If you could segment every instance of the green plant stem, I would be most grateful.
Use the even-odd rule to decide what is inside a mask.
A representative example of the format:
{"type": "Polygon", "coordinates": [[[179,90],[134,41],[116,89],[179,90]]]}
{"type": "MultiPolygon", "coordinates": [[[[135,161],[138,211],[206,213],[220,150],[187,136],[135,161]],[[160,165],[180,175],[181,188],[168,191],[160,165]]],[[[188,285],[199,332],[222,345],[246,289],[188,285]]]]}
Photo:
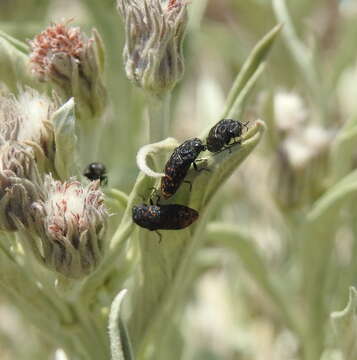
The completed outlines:
{"type": "Polygon", "coordinates": [[[167,92],[162,98],[156,98],[150,97],[148,100],[149,129],[149,143],[154,143],[163,140],[168,137],[170,125],[170,113],[171,93],[167,92]]]}
{"type": "Polygon", "coordinates": [[[134,228],[133,223],[129,223],[124,227],[119,227],[117,231],[113,237],[113,245],[109,251],[107,256],[102,264],[95,273],[86,280],[81,291],[81,297],[86,299],[89,304],[93,299],[94,295],[98,288],[109,274],[115,266],[117,262],[121,261],[121,256],[124,252],[124,249],[127,243],[125,240],[129,238],[134,228]]]}
{"type": "Polygon", "coordinates": [[[309,89],[312,96],[315,100],[318,106],[317,108],[320,113],[320,121],[326,121],[327,117],[328,117],[327,106],[321,83],[321,79],[319,78],[317,69],[315,65],[312,52],[298,37],[286,5],[286,0],[273,0],[273,6],[277,19],[284,25],[283,27],[282,34],[286,45],[297,65],[309,89]]]}
{"type": "Polygon", "coordinates": [[[288,47],[307,82],[314,90],[317,90],[317,83],[316,73],[314,70],[311,51],[299,40],[296,31],[292,22],[286,5],[285,0],[273,0],[273,7],[277,17],[279,21],[283,23],[284,25],[282,33],[286,43],[287,47],[288,47]]]}
{"type": "Polygon", "coordinates": [[[127,206],[128,202],[128,195],[122,191],[119,190],[114,188],[110,188],[112,189],[105,190],[105,193],[109,199],[113,200],[118,203],[118,205],[120,208],[125,210],[127,206]]]}

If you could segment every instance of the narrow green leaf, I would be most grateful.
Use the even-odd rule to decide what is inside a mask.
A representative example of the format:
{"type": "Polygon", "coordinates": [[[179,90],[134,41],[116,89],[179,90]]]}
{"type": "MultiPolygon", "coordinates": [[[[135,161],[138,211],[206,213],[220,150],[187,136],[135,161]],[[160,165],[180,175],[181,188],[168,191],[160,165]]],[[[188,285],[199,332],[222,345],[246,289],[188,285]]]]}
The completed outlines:
{"type": "Polygon", "coordinates": [[[7,40],[9,39],[0,35],[0,75],[1,81],[5,83],[11,92],[17,93],[19,81],[24,85],[29,85],[29,86],[38,88],[41,87],[31,74],[29,61],[29,57],[7,40]]]}
{"type": "Polygon", "coordinates": [[[28,55],[29,51],[30,50],[28,45],[25,43],[19,40],[0,30],[0,38],[6,39],[5,40],[14,47],[21,52],[26,55],[28,55]]]}
{"type": "Polygon", "coordinates": [[[237,76],[229,93],[223,113],[222,118],[226,118],[236,99],[239,94],[251,77],[256,71],[261,63],[264,61],[270,50],[277,36],[281,29],[281,24],[276,26],[259,41],[252,51],[248,58],[243,65],[242,69],[237,76]]]}
{"type": "Polygon", "coordinates": [[[95,41],[95,43],[96,55],[98,59],[99,69],[100,72],[103,72],[105,67],[105,49],[103,40],[100,34],[97,29],[93,29],[92,31],[92,35],[95,41]]]}
{"type": "Polygon", "coordinates": [[[127,292],[127,290],[123,289],[117,295],[112,303],[109,316],[109,326],[108,326],[112,360],[131,360],[135,358],[133,358],[131,346],[129,336],[124,323],[121,319],[120,312],[123,299],[127,292]]]}
{"type": "Polygon", "coordinates": [[[301,235],[302,247],[302,260],[304,291],[306,297],[308,313],[307,318],[309,322],[308,331],[308,336],[314,336],[315,355],[322,351],[324,344],[324,338],[323,334],[320,330],[325,326],[329,310],[327,306],[326,297],[329,290],[327,284],[331,271],[337,271],[333,266],[331,269],[331,255],[334,248],[333,242],[340,223],[340,209],[351,200],[352,195],[357,193],[357,169],[338,183],[331,188],[316,202],[307,216],[306,222],[303,226],[301,235]]]}
{"type": "Polygon", "coordinates": [[[249,79],[236,98],[230,110],[229,111],[228,118],[240,118],[241,114],[242,114],[244,105],[249,95],[253,89],[256,83],[262,74],[265,69],[265,64],[264,62],[260,64],[256,70],[249,79]]]}
{"type": "Polygon", "coordinates": [[[273,7],[277,20],[284,25],[282,33],[285,43],[293,58],[297,64],[306,83],[310,88],[317,101],[321,103],[321,88],[314,63],[313,62],[313,56],[310,50],[298,37],[290,17],[285,0],[273,0],[273,7]]]}
{"type": "Polygon", "coordinates": [[[350,199],[350,195],[357,191],[357,169],[344,178],[338,183],[328,190],[314,205],[309,213],[307,217],[309,224],[317,226],[319,222],[323,226],[328,226],[331,217],[335,217],[338,213],[338,211],[344,203],[345,201],[350,199]]]}
{"type": "Polygon", "coordinates": [[[331,149],[331,179],[332,183],[335,183],[348,173],[352,169],[353,165],[353,158],[355,147],[357,140],[357,116],[352,116],[344,125],[337,135],[332,144],[331,149]]]}
{"type": "Polygon", "coordinates": [[[266,126],[264,122],[258,119],[253,126],[249,130],[242,138],[241,144],[237,144],[228,150],[210,156],[202,166],[210,170],[197,174],[196,170],[191,170],[187,178],[190,182],[194,180],[193,185],[194,189],[200,189],[191,192],[190,206],[196,209],[199,209],[208,204],[221,186],[238,167],[243,162],[259,143],[264,133],[266,126]]]}
{"type": "Polygon", "coordinates": [[[330,315],[333,326],[337,337],[337,341],[341,349],[344,354],[346,360],[352,359],[356,359],[357,355],[357,344],[356,340],[357,336],[357,291],[354,287],[350,287],[349,292],[349,299],[348,303],[345,308],[341,311],[334,312],[330,315]]]}

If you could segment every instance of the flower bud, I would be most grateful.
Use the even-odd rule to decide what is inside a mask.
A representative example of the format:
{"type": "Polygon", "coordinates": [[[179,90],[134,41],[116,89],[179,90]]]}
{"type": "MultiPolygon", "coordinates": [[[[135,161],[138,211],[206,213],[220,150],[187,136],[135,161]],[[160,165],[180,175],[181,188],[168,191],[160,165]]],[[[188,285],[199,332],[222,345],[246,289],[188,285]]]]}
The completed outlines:
{"type": "Polygon", "coordinates": [[[77,106],[76,110],[79,118],[85,125],[89,125],[88,121],[102,114],[106,103],[106,93],[103,82],[104,60],[104,45],[97,31],[93,29],[92,36],[90,39],[83,34],[78,27],[71,27],[64,23],[59,23],[49,27],[34,38],[30,43],[32,51],[30,58],[33,74],[38,77],[41,81],[48,81],[52,82],[61,95],[67,100],[74,96],[77,106]]]}
{"type": "Polygon", "coordinates": [[[130,81],[152,94],[159,96],[172,89],[183,75],[184,69],[184,60],[182,50],[183,41],[187,22],[187,4],[182,0],[118,0],[118,8],[125,22],[126,42],[123,54],[126,74],[130,81]]]}
{"type": "Polygon", "coordinates": [[[34,157],[32,149],[30,147],[14,142],[7,142],[1,146],[0,151],[0,230],[14,231],[19,229],[19,225],[26,227],[30,224],[29,210],[32,203],[40,198],[40,194],[41,180],[34,157]]]}
{"type": "Polygon", "coordinates": [[[98,181],[89,183],[85,188],[77,181],[71,180],[63,183],[53,180],[52,176],[47,176],[45,180],[43,200],[33,203],[34,228],[41,241],[44,263],[53,270],[69,278],[81,278],[93,271],[98,265],[103,254],[104,247],[103,243],[108,215],[103,202],[103,194],[100,189],[98,181]]]}
{"type": "Polygon", "coordinates": [[[307,119],[308,112],[304,103],[301,97],[294,93],[282,92],[277,92],[274,97],[274,114],[276,127],[280,134],[284,136],[299,130],[303,126],[307,119]]]}

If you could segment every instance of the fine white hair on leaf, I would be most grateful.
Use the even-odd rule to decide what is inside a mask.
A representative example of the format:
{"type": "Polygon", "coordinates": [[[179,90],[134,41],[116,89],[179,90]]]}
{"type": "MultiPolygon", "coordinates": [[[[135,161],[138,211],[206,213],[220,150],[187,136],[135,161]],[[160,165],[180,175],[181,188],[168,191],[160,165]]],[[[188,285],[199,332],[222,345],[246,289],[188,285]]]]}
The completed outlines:
{"type": "Polygon", "coordinates": [[[179,145],[177,141],[173,138],[169,138],[166,139],[159,142],[146,145],[140,148],[137,154],[136,158],[137,164],[140,170],[148,176],[155,178],[160,178],[164,176],[164,173],[159,173],[150,168],[147,162],[147,157],[157,153],[163,150],[172,150],[179,145]]]}

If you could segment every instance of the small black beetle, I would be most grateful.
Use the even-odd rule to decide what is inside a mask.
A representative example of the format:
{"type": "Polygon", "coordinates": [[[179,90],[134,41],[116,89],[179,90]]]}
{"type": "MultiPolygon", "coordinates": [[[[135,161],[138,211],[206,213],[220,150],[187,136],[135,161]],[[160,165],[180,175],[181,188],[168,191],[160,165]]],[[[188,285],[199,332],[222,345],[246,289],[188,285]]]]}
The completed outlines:
{"type": "Polygon", "coordinates": [[[101,184],[105,186],[108,182],[108,179],[106,175],[106,169],[105,165],[99,162],[93,162],[88,165],[84,171],[83,175],[92,181],[97,180],[99,179],[101,184]]]}
{"type": "Polygon", "coordinates": [[[167,199],[174,195],[183,181],[192,163],[197,171],[197,167],[195,161],[201,152],[206,149],[201,140],[197,138],[193,138],[188,140],[184,142],[174,150],[170,158],[167,162],[164,170],[165,176],[161,178],[161,183],[160,190],[163,197],[167,199]]]}
{"type": "Polygon", "coordinates": [[[232,139],[238,138],[242,135],[244,127],[248,128],[247,127],[248,122],[244,123],[240,121],[229,119],[222,119],[214,126],[210,130],[206,141],[207,143],[207,149],[211,152],[219,152],[222,150],[229,149],[233,144],[240,143],[239,139],[230,145],[229,144],[232,139]]]}
{"type": "Polygon", "coordinates": [[[177,204],[157,205],[151,205],[141,204],[133,207],[132,210],[132,218],[134,223],[151,231],[162,230],[177,230],[186,228],[199,218],[199,213],[195,210],[186,206],[177,204]]]}

